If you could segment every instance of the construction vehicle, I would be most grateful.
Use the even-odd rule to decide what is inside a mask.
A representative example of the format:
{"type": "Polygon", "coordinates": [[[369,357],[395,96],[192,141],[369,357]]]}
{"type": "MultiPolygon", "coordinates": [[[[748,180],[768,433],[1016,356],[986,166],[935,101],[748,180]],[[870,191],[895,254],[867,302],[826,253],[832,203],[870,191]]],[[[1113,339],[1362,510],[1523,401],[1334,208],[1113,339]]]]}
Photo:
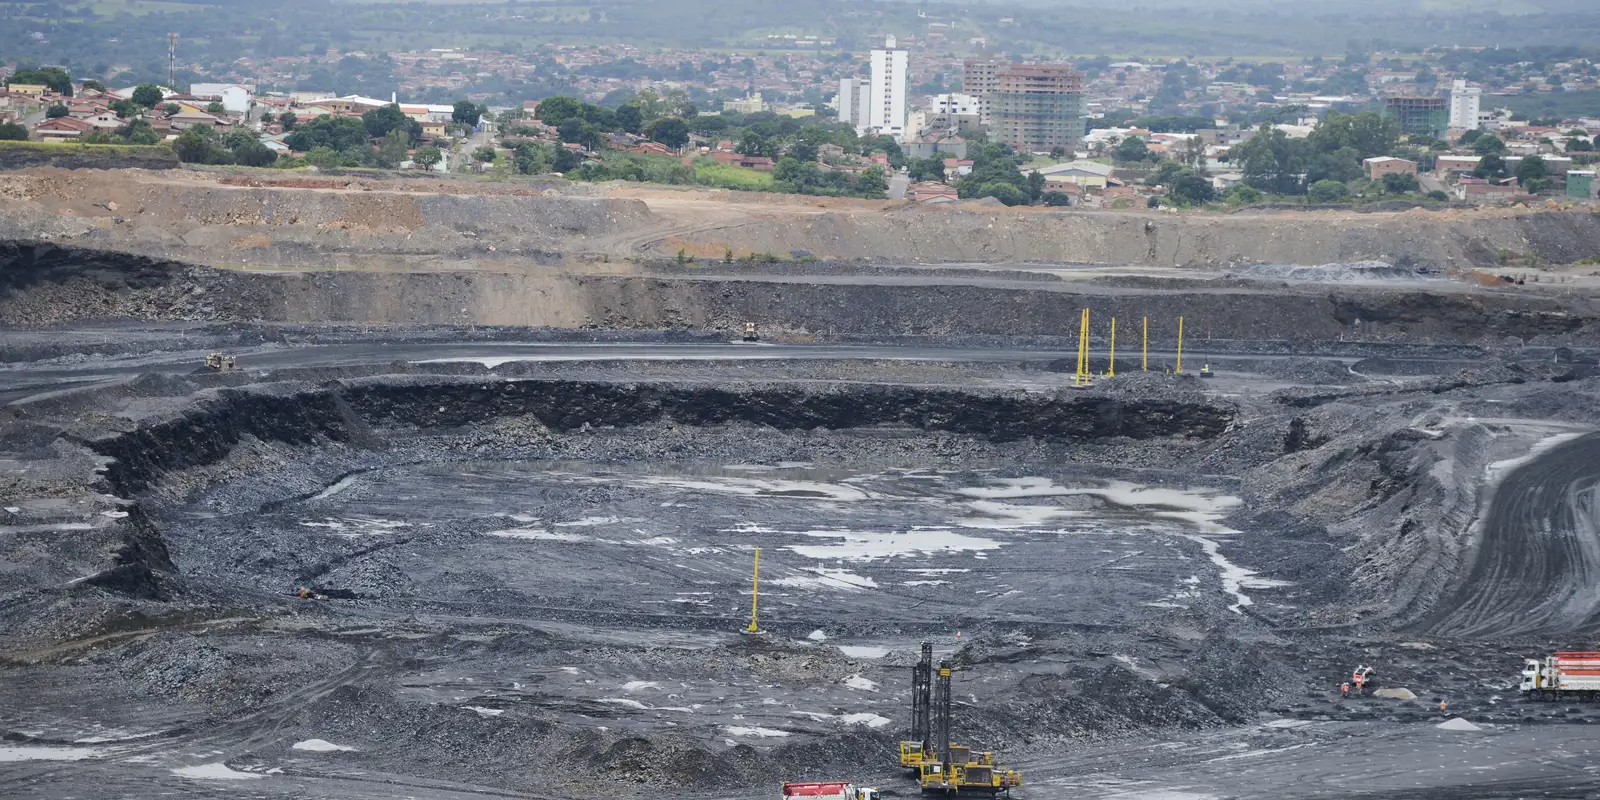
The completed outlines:
{"type": "Polygon", "coordinates": [[[1020,773],[995,767],[992,753],[984,752],[974,755],[970,747],[950,744],[951,710],[951,682],[952,670],[948,662],[942,662],[935,675],[932,703],[932,726],[936,759],[925,756],[919,767],[918,778],[922,793],[980,793],[994,795],[1004,793],[1009,797],[1009,789],[1022,786],[1020,773]]]}
{"type": "Polygon", "coordinates": [[[759,340],[756,324],[752,322],[746,322],[742,339],[746,342],[755,342],[759,340]]]}
{"type": "Polygon", "coordinates": [[[1215,377],[1215,374],[1209,365],[1205,363],[1199,373],[1199,377],[1203,379],[1215,377]]]}
{"type": "Polygon", "coordinates": [[[235,357],[221,354],[222,353],[209,353],[205,359],[205,364],[206,368],[212,371],[221,371],[232,370],[236,368],[235,357]]]}
{"type": "Polygon", "coordinates": [[[797,783],[784,783],[783,788],[784,798],[795,797],[822,798],[826,800],[881,800],[881,794],[876,787],[859,787],[847,782],[801,782],[797,783]]]}
{"type": "Polygon", "coordinates": [[[1352,673],[1351,681],[1358,694],[1364,694],[1367,690],[1376,688],[1376,675],[1372,666],[1358,665],[1352,673]]]}
{"type": "Polygon", "coordinates": [[[1519,690],[1526,698],[1537,701],[1552,700],[1581,700],[1592,701],[1600,698],[1600,652],[1582,652],[1569,651],[1556,653],[1543,659],[1526,659],[1519,690]]]}
{"type": "Polygon", "coordinates": [[[933,661],[932,643],[924,642],[921,646],[921,658],[913,670],[912,725],[912,740],[900,741],[900,766],[913,775],[919,775],[921,765],[925,757],[935,757],[932,744],[931,709],[931,692],[933,661]]]}

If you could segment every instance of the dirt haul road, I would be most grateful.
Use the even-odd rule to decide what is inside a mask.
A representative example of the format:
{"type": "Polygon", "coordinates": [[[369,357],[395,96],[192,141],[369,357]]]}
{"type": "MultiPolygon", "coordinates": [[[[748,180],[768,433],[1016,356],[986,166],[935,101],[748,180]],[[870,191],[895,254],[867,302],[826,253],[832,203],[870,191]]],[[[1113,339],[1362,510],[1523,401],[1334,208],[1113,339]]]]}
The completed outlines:
{"type": "Polygon", "coordinates": [[[1316,264],[1373,259],[1441,268],[1495,265],[1507,254],[1563,263],[1592,255],[1600,220],[1593,212],[1541,210],[1352,213],[1251,212],[1229,215],[1057,211],[960,203],[931,208],[886,201],[838,200],[633,187],[369,177],[278,178],[226,172],[32,169],[0,175],[0,238],[41,239],[217,265],[339,266],[384,269],[455,269],[479,263],[515,268],[555,264],[579,267],[598,260],[687,255],[706,260],[762,254],[808,254],[822,259],[921,261],[1030,261],[1202,266],[1250,261],[1277,264],[1316,264]]]}

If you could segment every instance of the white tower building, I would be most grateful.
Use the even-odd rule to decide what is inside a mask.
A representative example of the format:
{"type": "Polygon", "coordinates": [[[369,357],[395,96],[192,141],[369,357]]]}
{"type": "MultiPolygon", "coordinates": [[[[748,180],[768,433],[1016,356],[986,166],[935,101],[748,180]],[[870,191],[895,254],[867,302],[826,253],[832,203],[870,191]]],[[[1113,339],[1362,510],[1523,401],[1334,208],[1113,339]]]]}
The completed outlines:
{"type": "Polygon", "coordinates": [[[908,72],[908,55],[906,51],[895,49],[895,39],[889,36],[884,49],[876,49],[871,52],[871,74],[869,92],[868,129],[900,139],[905,133],[908,72]]]}
{"type": "Polygon", "coordinates": [[[864,133],[870,125],[870,82],[868,78],[852,77],[841,78],[837,106],[839,122],[852,124],[859,133],[864,133]]]}
{"type": "Polygon", "coordinates": [[[1481,89],[1477,87],[1468,87],[1465,80],[1454,80],[1450,96],[1449,128],[1469,130],[1478,128],[1481,99],[1481,89]]]}

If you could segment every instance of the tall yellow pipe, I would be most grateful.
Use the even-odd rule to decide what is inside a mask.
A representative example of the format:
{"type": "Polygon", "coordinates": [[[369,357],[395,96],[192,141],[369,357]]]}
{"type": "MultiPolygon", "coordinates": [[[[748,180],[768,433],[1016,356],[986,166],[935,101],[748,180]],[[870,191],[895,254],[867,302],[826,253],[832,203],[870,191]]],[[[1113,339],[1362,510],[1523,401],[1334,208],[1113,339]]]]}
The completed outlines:
{"type": "Polygon", "coordinates": [[[752,604],[751,619],[748,629],[748,633],[759,633],[757,621],[759,581],[759,546],[755,550],[755,562],[753,580],[752,604]]]}
{"type": "Polygon", "coordinates": [[[1183,337],[1184,319],[1181,315],[1178,319],[1178,332],[1177,349],[1176,368],[1175,372],[1181,373],[1182,369],[1182,355],[1183,337]]]}
{"type": "Polygon", "coordinates": [[[1108,370],[1108,376],[1115,376],[1115,347],[1116,325],[1116,317],[1111,318],[1110,339],[1110,346],[1108,370]]]}
{"type": "Polygon", "coordinates": [[[1148,371],[1148,317],[1143,317],[1142,358],[1142,371],[1148,371]]]}

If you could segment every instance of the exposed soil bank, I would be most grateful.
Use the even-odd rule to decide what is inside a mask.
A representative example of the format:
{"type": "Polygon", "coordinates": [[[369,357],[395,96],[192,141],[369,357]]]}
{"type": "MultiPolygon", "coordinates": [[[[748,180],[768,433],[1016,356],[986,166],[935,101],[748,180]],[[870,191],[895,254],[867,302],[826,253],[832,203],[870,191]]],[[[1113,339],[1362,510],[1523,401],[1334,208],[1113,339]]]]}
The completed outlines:
{"type": "Polygon", "coordinates": [[[1095,319],[1151,320],[1152,341],[1171,342],[1175,317],[1185,316],[1189,339],[1328,341],[1343,339],[1481,343],[1517,339],[1564,344],[1600,342],[1600,312],[1586,295],[1519,287],[1473,290],[1442,282],[1438,291],[1420,287],[1288,285],[1234,281],[1225,286],[1108,287],[1085,281],[986,281],[979,277],[930,282],[925,276],[863,275],[841,280],[818,276],[753,276],[579,275],[539,272],[263,272],[209,269],[166,260],[44,244],[0,242],[0,324],[45,325],[78,320],[129,319],[152,321],[267,321],[396,325],[499,325],[648,330],[675,329],[737,331],[753,320],[767,336],[1062,335],[1075,325],[1080,308],[1090,308],[1095,319]]]}
{"type": "Polygon", "coordinates": [[[0,175],[0,238],[44,239],[214,265],[410,267],[448,270],[467,260],[512,266],[675,255],[679,252],[710,259],[761,253],[808,253],[824,259],[900,262],[1069,262],[1184,267],[1235,263],[1320,264],[1371,259],[1436,268],[1495,265],[1505,253],[1563,263],[1595,255],[1600,247],[1600,216],[1591,211],[1528,210],[1353,212],[1262,211],[1227,215],[1010,209],[964,204],[928,208],[883,201],[841,201],[625,187],[576,186],[559,189],[542,184],[396,178],[230,178],[225,172],[106,172],[43,169],[0,175]]]}

